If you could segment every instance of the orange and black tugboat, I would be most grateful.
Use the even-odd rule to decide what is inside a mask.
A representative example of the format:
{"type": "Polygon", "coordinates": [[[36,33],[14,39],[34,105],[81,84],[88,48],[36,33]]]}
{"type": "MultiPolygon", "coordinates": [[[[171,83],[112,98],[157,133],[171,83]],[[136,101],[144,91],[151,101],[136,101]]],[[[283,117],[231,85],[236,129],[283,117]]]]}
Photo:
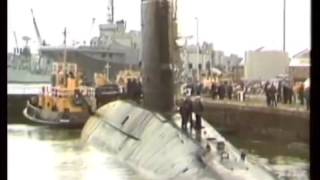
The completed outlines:
{"type": "MultiPolygon", "coordinates": [[[[81,73],[77,72],[77,65],[73,63],[53,63],[53,71],[52,82],[50,86],[42,88],[42,93],[39,95],[31,98],[27,103],[27,105],[23,112],[24,116],[28,119],[32,121],[44,124],[51,125],[76,126],[82,126],[91,114],[95,111],[96,107],[96,97],[95,95],[96,87],[84,86],[83,81],[81,77],[81,73]]],[[[100,79],[100,86],[103,86],[107,84],[107,79],[100,79]]],[[[98,78],[102,78],[101,76],[98,78]]]]}
{"type": "Polygon", "coordinates": [[[77,126],[76,127],[84,125],[89,116],[93,114],[98,107],[121,96],[120,88],[115,84],[111,84],[106,74],[95,74],[95,86],[89,86],[84,81],[83,72],[79,71],[76,63],[66,63],[66,50],[65,53],[63,62],[56,62],[52,64],[52,74],[51,85],[42,88],[42,92],[40,95],[32,97],[27,101],[27,105],[23,112],[24,116],[31,121],[48,125],[54,125],[66,127],[73,126],[71,127],[77,126]]]}

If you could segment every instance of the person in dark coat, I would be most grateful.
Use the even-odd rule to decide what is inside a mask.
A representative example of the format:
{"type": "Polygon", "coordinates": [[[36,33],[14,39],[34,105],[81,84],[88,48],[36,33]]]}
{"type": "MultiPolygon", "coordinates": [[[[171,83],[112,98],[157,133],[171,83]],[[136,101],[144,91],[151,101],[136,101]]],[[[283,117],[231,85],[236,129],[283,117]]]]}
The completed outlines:
{"type": "Polygon", "coordinates": [[[276,107],[277,107],[276,94],[277,91],[275,86],[273,85],[275,84],[271,84],[271,86],[269,90],[270,96],[270,100],[271,106],[276,107]]]}
{"type": "Polygon", "coordinates": [[[277,95],[277,102],[281,102],[282,100],[286,101],[285,98],[287,96],[284,96],[284,90],[283,92],[284,88],[283,84],[280,80],[278,84],[277,95]]]}
{"type": "MultiPolygon", "coordinates": [[[[180,114],[182,118],[182,123],[181,125],[182,131],[187,132],[187,128],[188,122],[189,122],[192,121],[192,111],[193,111],[192,102],[189,96],[182,102],[182,104],[179,110],[180,114]]],[[[191,128],[193,124],[192,123],[192,122],[191,123],[191,128]]]]}
{"type": "Polygon", "coordinates": [[[306,107],[308,111],[310,108],[310,87],[308,87],[304,90],[304,94],[306,101],[306,107]]]}
{"type": "Polygon", "coordinates": [[[293,88],[290,84],[290,86],[288,86],[287,93],[288,103],[291,104],[292,104],[294,92],[293,93],[293,88]]]}
{"type": "Polygon", "coordinates": [[[132,97],[132,80],[130,79],[128,79],[127,84],[127,89],[126,87],[127,91],[127,96],[130,100],[132,97]]]}
{"type": "Polygon", "coordinates": [[[211,94],[213,99],[216,99],[216,97],[217,93],[216,95],[217,88],[216,84],[213,82],[212,81],[211,88],[211,94]]]}
{"type": "Polygon", "coordinates": [[[139,87],[140,88],[138,83],[137,80],[138,79],[133,79],[132,85],[132,89],[133,93],[132,91],[133,100],[138,103],[139,103],[140,99],[140,91],[139,87]]]}
{"type": "Polygon", "coordinates": [[[191,87],[191,96],[195,95],[196,89],[194,84],[192,84],[191,87]]]}
{"type": "Polygon", "coordinates": [[[186,133],[187,131],[187,123],[188,119],[186,118],[188,118],[187,111],[186,100],[184,100],[181,105],[179,109],[179,112],[181,116],[181,127],[182,131],[186,133]]]}
{"type": "Polygon", "coordinates": [[[193,111],[195,114],[196,119],[195,124],[196,140],[200,142],[201,142],[201,137],[202,121],[202,113],[204,109],[203,104],[202,104],[200,96],[198,96],[195,100],[193,104],[193,111]]]}
{"type": "Polygon", "coordinates": [[[298,97],[300,101],[300,104],[303,105],[304,105],[304,86],[305,85],[301,84],[298,90],[298,97]]]}
{"type": "Polygon", "coordinates": [[[270,106],[270,99],[269,86],[270,84],[268,80],[265,84],[264,89],[264,90],[266,96],[266,100],[267,106],[270,106]]]}
{"type": "Polygon", "coordinates": [[[229,100],[233,100],[232,99],[233,90],[232,83],[230,82],[227,87],[227,92],[229,100]]]}
{"type": "Polygon", "coordinates": [[[225,90],[226,92],[225,87],[224,83],[223,85],[222,83],[219,87],[218,92],[220,101],[221,100],[223,100],[225,96],[225,90]]]}
{"type": "Polygon", "coordinates": [[[288,103],[288,90],[289,88],[285,85],[282,87],[283,91],[283,103],[286,104],[288,103]]]}

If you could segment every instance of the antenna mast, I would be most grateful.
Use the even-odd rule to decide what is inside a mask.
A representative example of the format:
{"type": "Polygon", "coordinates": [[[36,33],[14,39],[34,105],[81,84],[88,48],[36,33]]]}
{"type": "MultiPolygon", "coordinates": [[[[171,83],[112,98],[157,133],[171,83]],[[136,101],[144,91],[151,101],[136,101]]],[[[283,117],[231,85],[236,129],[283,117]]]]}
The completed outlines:
{"type": "Polygon", "coordinates": [[[107,17],[108,19],[107,20],[109,24],[113,24],[114,22],[114,4],[113,0],[109,0],[108,3],[108,9],[107,13],[108,11],[107,17]]]}
{"type": "Polygon", "coordinates": [[[286,0],[283,0],[283,52],[287,51],[286,50],[286,0]]]}
{"type": "MultiPolygon", "coordinates": [[[[66,63],[67,53],[66,38],[67,33],[66,30],[66,26],[63,33],[64,35],[64,48],[65,46],[64,51],[64,55],[63,59],[64,61],[63,70],[64,76],[67,74],[66,69],[67,71],[66,67],[66,63]]],[[[68,79],[65,79],[65,83],[66,81],[68,79]]]]}

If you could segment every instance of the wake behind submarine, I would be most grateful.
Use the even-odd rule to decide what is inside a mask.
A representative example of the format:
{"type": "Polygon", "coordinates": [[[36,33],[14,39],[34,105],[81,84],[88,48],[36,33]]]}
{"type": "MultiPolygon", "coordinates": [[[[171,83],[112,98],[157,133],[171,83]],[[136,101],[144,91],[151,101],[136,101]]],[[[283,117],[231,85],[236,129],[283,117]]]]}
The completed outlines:
{"type": "Polygon", "coordinates": [[[176,25],[172,17],[175,10],[172,2],[167,0],[143,0],[141,8],[142,16],[142,37],[143,83],[144,100],[143,107],[128,101],[115,101],[107,104],[99,108],[94,115],[89,118],[82,131],[81,140],[86,144],[94,147],[102,151],[110,152],[120,159],[124,161],[150,179],[190,179],[241,180],[260,179],[267,180],[276,179],[268,169],[247,159],[241,159],[241,153],[227,141],[212,127],[203,119],[203,125],[206,132],[201,143],[197,142],[189,136],[182,132],[179,126],[181,121],[180,115],[173,113],[174,105],[174,90],[172,66],[175,53],[174,42],[176,31],[176,25]]]}

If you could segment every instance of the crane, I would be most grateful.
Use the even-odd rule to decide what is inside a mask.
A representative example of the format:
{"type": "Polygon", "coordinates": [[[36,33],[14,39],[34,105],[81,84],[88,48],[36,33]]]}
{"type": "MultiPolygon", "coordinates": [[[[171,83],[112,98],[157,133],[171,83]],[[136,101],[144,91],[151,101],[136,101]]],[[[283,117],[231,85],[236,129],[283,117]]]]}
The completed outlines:
{"type": "Polygon", "coordinates": [[[43,45],[43,42],[41,37],[40,34],[36,21],[33,13],[33,11],[31,8],[31,15],[32,13],[34,27],[36,31],[36,33],[40,46],[43,45]]]}
{"type": "Polygon", "coordinates": [[[92,21],[89,34],[89,43],[92,35],[92,31],[95,24],[95,20],[97,19],[93,18],[92,17],[92,21]]]}
{"type": "Polygon", "coordinates": [[[14,54],[19,54],[18,50],[19,51],[18,41],[17,38],[15,30],[13,33],[15,40],[16,48],[14,48],[14,54]]]}

